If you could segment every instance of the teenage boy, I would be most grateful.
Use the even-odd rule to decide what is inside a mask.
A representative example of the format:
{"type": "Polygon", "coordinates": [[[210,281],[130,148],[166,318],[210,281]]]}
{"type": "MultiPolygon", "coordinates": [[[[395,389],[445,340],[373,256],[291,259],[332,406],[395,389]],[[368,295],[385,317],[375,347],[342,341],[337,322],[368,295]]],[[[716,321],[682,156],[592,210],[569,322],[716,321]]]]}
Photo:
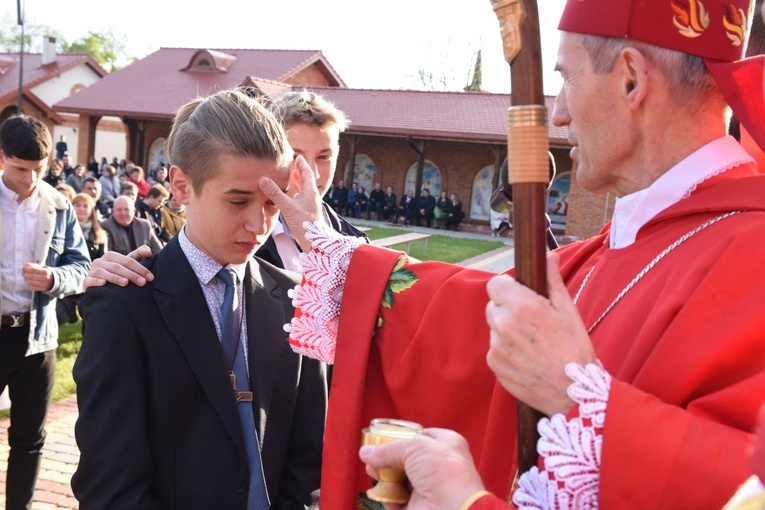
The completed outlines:
{"type": "MultiPolygon", "coordinates": [[[[270,108],[285,129],[287,139],[296,156],[302,156],[313,170],[316,176],[316,184],[322,197],[327,193],[334,176],[339,152],[339,136],[347,127],[349,122],[344,113],[322,96],[307,90],[289,92],[276,99],[270,108]]],[[[271,236],[257,252],[258,256],[280,267],[300,271],[296,258],[301,251],[293,235],[281,217],[271,236]]],[[[336,231],[347,236],[366,238],[366,234],[353,226],[343,218],[326,202],[322,202],[326,222],[336,231]]]]}
{"type": "Polygon", "coordinates": [[[259,103],[234,89],[189,102],[178,111],[168,141],[172,195],[187,208],[187,224],[160,253],[143,263],[157,276],[146,286],[90,288],[83,297],[88,329],[74,370],[80,413],[75,431],[82,458],[71,484],[82,509],[162,508],[295,509],[316,504],[326,403],[325,365],[291,353],[282,326],[294,314],[287,291],[297,283],[296,276],[252,257],[278,221],[278,208],[257,188],[260,177],[271,176],[283,190],[287,190],[292,154],[280,125],[259,103]]]}
{"type": "Polygon", "coordinates": [[[56,308],[57,299],[80,292],[83,281],[90,266],[88,250],[74,211],[68,200],[41,178],[53,149],[51,134],[47,127],[36,118],[21,115],[11,117],[0,125],[0,164],[4,169],[0,174],[0,225],[2,238],[0,300],[0,394],[8,385],[11,401],[11,425],[8,431],[9,452],[6,479],[6,510],[31,509],[45,435],[44,426],[51,395],[55,368],[58,327],[56,308]]]}

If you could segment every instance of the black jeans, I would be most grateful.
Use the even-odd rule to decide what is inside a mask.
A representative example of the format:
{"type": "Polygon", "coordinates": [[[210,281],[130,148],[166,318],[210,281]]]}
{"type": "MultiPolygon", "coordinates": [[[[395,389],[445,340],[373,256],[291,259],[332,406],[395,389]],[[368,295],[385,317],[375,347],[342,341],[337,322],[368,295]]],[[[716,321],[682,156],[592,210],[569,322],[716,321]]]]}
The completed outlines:
{"type": "Polygon", "coordinates": [[[35,486],[40,466],[42,449],[45,437],[44,427],[53,387],[55,367],[55,349],[30,356],[25,356],[28,343],[29,325],[17,328],[3,326],[0,330],[0,393],[8,385],[11,402],[11,422],[8,431],[9,450],[6,484],[6,510],[31,509],[35,486]]]}

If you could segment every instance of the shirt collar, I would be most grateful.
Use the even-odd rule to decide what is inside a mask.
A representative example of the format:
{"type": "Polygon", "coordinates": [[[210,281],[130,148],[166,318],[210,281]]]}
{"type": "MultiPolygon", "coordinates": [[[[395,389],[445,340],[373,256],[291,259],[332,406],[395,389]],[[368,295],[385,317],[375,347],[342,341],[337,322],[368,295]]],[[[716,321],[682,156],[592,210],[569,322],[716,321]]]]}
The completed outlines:
{"type": "MultiPolygon", "coordinates": [[[[189,240],[185,232],[185,225],[178,234],[181,248],[201,284],[206,285],[210,283],[217,274],[223,267],[189,240]]],[[[229,264],[227,267],[231,268],[236,274],[239,282],[243,282],[247,263],[239,264],[229,264]]]]}
{"type": "MultiPolygon", "coordinates": [[[[10,202],[18,203],[19,195],[6,186],[3,179],[2,180],[3,171],[0,171],[0,199],[10,202]]],[[[34,204],[39,197],[39,183],[35,188],[32,193],[25,201],[29,201],[30,204],[34,204]]]]}
{"type": "Polygon", "coordinates": [[[725,136],[712,141],[685,158],[661,176],[647,188],[616,199],[609,239],[611,248],[624,248],[634,243],[639,230],[660,212],[690,195],[700,183],[739,165],[755,161],[733,137],[725,136]]]}

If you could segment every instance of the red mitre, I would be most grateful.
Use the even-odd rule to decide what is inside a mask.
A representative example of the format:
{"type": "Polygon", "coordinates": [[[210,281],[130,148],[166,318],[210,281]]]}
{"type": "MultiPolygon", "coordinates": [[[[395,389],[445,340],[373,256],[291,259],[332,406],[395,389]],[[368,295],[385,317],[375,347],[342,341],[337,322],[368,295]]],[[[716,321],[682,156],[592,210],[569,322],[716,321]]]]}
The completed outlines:
{"type": "Polygon", "coordinates": [[[702,57],[735,115],[765,151],[765,98],[763,91],[765,72],[765,57],[761,56],[743,59],[754,10],[754,0],[567,0],[558,28],[562,31],[618,38],[626,37],[669,49],[702,57]]]}

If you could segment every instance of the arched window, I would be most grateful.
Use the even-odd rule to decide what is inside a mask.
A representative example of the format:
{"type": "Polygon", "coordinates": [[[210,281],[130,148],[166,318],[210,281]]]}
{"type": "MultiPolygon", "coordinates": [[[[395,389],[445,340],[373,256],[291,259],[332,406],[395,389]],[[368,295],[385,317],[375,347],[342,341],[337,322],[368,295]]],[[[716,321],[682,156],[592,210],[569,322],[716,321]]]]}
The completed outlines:
{"type": "Polygon", "coordinates": [[[167,140],[161,137],[154,140],[149,148],[148,157],[148,171],[154,171],[161,163],[168,164],[169,160],[167,152],[167,140]]]}
{"type": "Polygon", "coordinates": [[[551,224],[558,227],[565,228],[567,220],[571,179],[572,172],[564,172],[557,175],[547,193],[547,213],[550,217],[551,224]]]}
{"type": "Polygon", "coordinates": [[[344,175],[351,175],[351,183],[345,183],[349,189],[352,182],[357,182],[359,187],[363,187],[367,196],[373,187],[375,180],[376,166],[370,157],[364,154],[357,154],[355,157],[355,162],[352,174],[348,173],[350,162],[346,162],[344,175]]]}
{"type": "Polygon", "coordinates": [[[490,218],[490,201],[492,190],[493,179],[495,170],[494,165],[490,165],[481,169],[475,176],[473,180],[470,205],[470,211],[469,216],[471,219],[484,220],[488,221],[490,218]]]}
{"type": "MultiPolygon", "coordinates": [[[[431,195],[437,197],[440,195],[441,187],[441,174],[438,168],[431,162],[426,159],[423,170],[422,188],[428,188],[431,195]]],[[[406,174],[405,185],[405,189],[401,192],[404,194],[410,189],[415,190],[415,196],[417,196],[416,181],[417,163],[415,162],[408,170],[406,174]]]]}

